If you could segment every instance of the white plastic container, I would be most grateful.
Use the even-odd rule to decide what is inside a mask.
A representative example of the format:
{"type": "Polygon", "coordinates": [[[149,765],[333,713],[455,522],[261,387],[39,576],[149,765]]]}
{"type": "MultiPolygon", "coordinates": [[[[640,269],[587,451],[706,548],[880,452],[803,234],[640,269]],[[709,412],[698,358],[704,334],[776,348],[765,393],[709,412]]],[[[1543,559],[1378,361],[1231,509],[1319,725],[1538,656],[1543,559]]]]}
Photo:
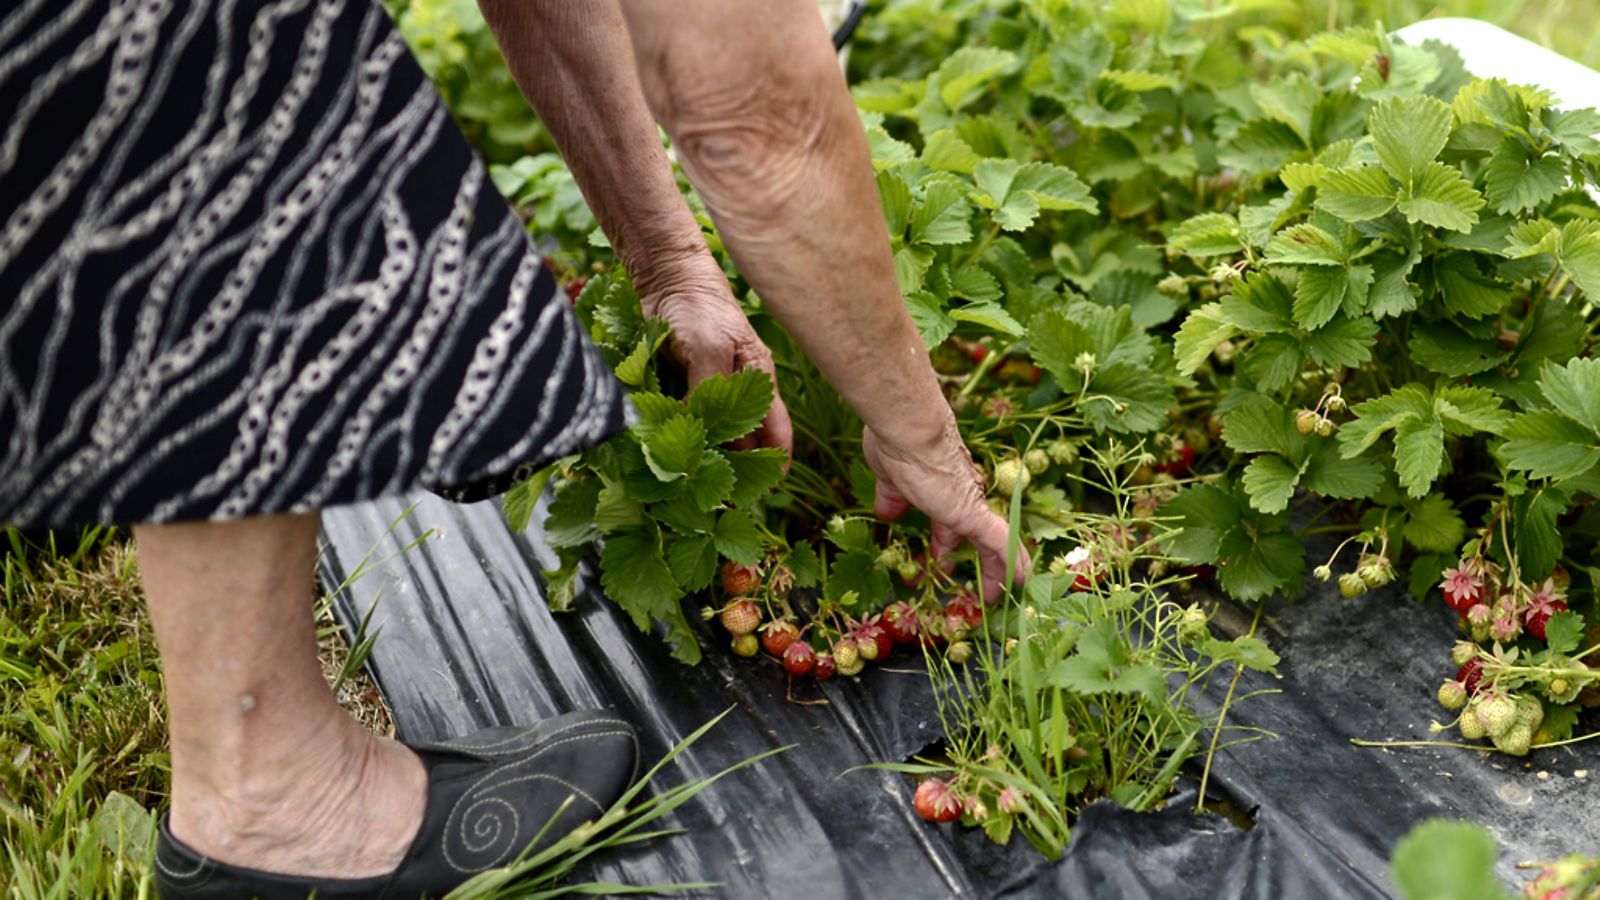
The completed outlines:
{"type": "Polygon", "coordinates": [[[1531,85],[1548,91],[1555,96],[1558,108],[1567,109],[1591,107],[1600,108],[1600,73],[1557,53],[1488,23],[1466,18],[1426,19],[1396,32],[1406,43],[1416,45],[1432,38],[1450,45],[1461,54],[1468,71],[1479,77],[1501,79],[1511,83],[1531,85]]]}

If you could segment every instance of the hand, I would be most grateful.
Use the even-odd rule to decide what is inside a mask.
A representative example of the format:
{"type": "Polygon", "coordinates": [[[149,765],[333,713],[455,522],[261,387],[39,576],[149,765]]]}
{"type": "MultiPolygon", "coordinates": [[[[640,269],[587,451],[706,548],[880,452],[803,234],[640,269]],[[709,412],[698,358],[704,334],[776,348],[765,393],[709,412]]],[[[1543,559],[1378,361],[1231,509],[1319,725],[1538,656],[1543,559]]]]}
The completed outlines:
{"type": "MultiPolygon", "coordinates": [[[[874,512],[880,519],[895,520],[913,506],[928,514],[933,524],[930,552],[936,560],[968,541],[977,549],[983,572],[982,596],[989,602],[1000,594],[1005,577],[1009,527],[1007,522],[991,510],[985,502],[983,478],[962,441],[952,416],[933,450],[906,451],[867,428],[863,435],[863,453],[878,479],[874,512]]],[[[1024,581],[1031,565],[1025,548],[1018,546],[1014,581],[1024,581]]]]}
{"type": "Polygon", "coordinates": [[[732,443],[735,450],[762,447],[780,449],[788,456],[792,455],[793,432],[789,415],[778,391],[774,365],[770,351],[759,338],[719,272],[718,277],[692,287],[677,286],[640,299],[647,314],[662,317],[671,325],[670,352],[686,372],[691,390],[701,381],[714,374],[728,375],[753,367],[765,372],[773,379],[773,402],[766,417],[754,433],[732,443]]]}

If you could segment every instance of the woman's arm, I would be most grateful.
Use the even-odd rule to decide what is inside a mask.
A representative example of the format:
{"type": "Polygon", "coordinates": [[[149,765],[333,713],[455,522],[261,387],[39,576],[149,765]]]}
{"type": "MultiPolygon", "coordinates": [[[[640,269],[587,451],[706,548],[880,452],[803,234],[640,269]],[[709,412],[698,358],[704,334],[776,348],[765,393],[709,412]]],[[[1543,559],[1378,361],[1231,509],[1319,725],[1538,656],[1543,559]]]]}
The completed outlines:
{"type": "Polygon", "coordinates": [[[868,425],[864,449],[879,478],[878,514],[893,518],[913,504],[932,518],[937,552],[970,539],[981,553],[987,592],[997,591],[1005,566],[1008,526],[984,504],[983,489],[899,292],[865,136],[814,0],[628,0],[623,4],[646,100],[674,142],[681,165],[699,191],[741,271],[765,302],[868,425]]]}
{"type": "MultiPolygon", "coordinates": [[[[773,373],[771,354],[754,333],[707,248],[701,230],[683,200],[642,93],[620,7],[615,0],[480,0],[480,6],[502,49],[515,80],[558,145],[588,203],[630,275],[647,314],[665,318],[672,327],[672,346],[692,385],[713,373],[730,373],[751,366],[773,373]]],[[[756,437],[761,444],[789,450],[792,440],[788,414],[776,394],[773,408],[756,437]]]]}

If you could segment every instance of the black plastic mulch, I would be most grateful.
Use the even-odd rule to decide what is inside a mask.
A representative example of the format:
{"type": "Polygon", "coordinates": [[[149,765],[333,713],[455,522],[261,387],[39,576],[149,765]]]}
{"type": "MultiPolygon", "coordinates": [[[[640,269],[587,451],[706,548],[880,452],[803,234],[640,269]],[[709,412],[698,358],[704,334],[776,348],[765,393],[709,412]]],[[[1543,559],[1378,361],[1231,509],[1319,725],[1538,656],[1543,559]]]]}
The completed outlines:
{"type": "MultiPolygon", "coordinates": [[[[1194,815],[1192,783],[1161,812],[1137,815],[1104,803],[1085,810],[1064,858],[1049,864],[1019,839],[1000,849],[975,830],[924,824],[911,811],[911,784],[901,775],[852,767],[910,757],[942,736],[921,660],[907,656],[861,678],[796,684],[793,701],[780,665],[733,657],[707,625],[705,662],[691,669],[672,660],[659,640],[641,633],[591,584],[572,614],[553,615],[543,602],[540,570],[555,563],[535,532],[512,535],[492,502],[458,507],[427,495],[403,521],[407,503],[390,501],[325,512],[324,582],[337,585],[367,557],[369,570],[341,596],[337,611],[348,628],[379,598],[373,624],[382,629],[369,663],[403,739],[434,739],[579,708],[614,707],[637,725],[645,753],[654,758],[724,708],[734,712],[663,776],[666,784],[706,775],[775,746],[797,745],[784,755],[727,778],[675,814],[688,833],[606,859],[584,876],[630,883],[720,881],[718,896],[911,897],[1275,898],[1392,896],[1386,858],[1409,828],[1430,816],[1468,818],[1487,824],[1502,842],[1501,877],[1511,883],[1516,861],[1551,858],[1600,844],[1600,748],[1591,743],[1535,752],[1527,761],[1450,749],[1368,750],[1348,739],[1429,739],[1428,723],[1444,714],[1432,701],[1455,632],[1441,604],[1416,605],[1395,589],[1341,601],[1318,586],[1296,605],[1270,607],[1261,634],[1283,658],[1278,679],[1247,673],[1238,691],[1276,690],[1235,707],[1229,722],[1269,729],[1279,736],[1222,751],[1215,761],[1208,797],[1254,813],[1247,831],[1216,815],[1194,815]],[[430,529],[431,537],[403,554],[402,549],[430,529]]],[[[1218,677],[1202,704],[1219,702],[1229,679],[1218,677]]]]}

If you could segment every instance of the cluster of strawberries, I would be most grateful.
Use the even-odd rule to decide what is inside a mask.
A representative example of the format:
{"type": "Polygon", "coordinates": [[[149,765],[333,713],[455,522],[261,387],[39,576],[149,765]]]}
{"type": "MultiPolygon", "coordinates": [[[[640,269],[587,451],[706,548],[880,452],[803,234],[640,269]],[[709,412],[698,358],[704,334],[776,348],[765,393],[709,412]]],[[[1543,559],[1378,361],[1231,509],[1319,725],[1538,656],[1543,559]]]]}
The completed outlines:
{"type": "Polygon", "coordinates": [[[1555,613],[1567,610],[1566,595],[1570,579],[1565,570],[1559,569],[1536,588],[1525,585],[1506,586],[1503,581],[1503,568],[1480,555],[1461,559],[1457,566],[1444,571],[1441,588],[1447,603],[1456,610],[1469,629],[1475,641],[1509,643],[1525,632],[1538,640],[1545,640],[1545,626],[1555,613]]]}
{"type": "MultiPolygon", "coordinates": [[[[919,602],[895,601],[880,614],[841,615],[836,623],[813,622],[802,627],[790,612],[763,621],[763,608],[750,596],[761,587],[761,573],[757,568],[729,562],[721,572],[722,589],[731,597],[720,610],[709,610],[732,635],[732,650],[737,656],[752,657],[763,651],[781,662],[790,675],[826,680],[836,675],[851,676],[860,674],[868,663],[883,663],[899,645],[935,650],[942,647],[949,661],[959,664],[968,661],[975,650],[969,636],[982,625],[985,605],[971,588],[958,589],[942,606],[932,599],[919,602]]],[[[772,580],[783,581],[781,571],[772,580]]]]}

